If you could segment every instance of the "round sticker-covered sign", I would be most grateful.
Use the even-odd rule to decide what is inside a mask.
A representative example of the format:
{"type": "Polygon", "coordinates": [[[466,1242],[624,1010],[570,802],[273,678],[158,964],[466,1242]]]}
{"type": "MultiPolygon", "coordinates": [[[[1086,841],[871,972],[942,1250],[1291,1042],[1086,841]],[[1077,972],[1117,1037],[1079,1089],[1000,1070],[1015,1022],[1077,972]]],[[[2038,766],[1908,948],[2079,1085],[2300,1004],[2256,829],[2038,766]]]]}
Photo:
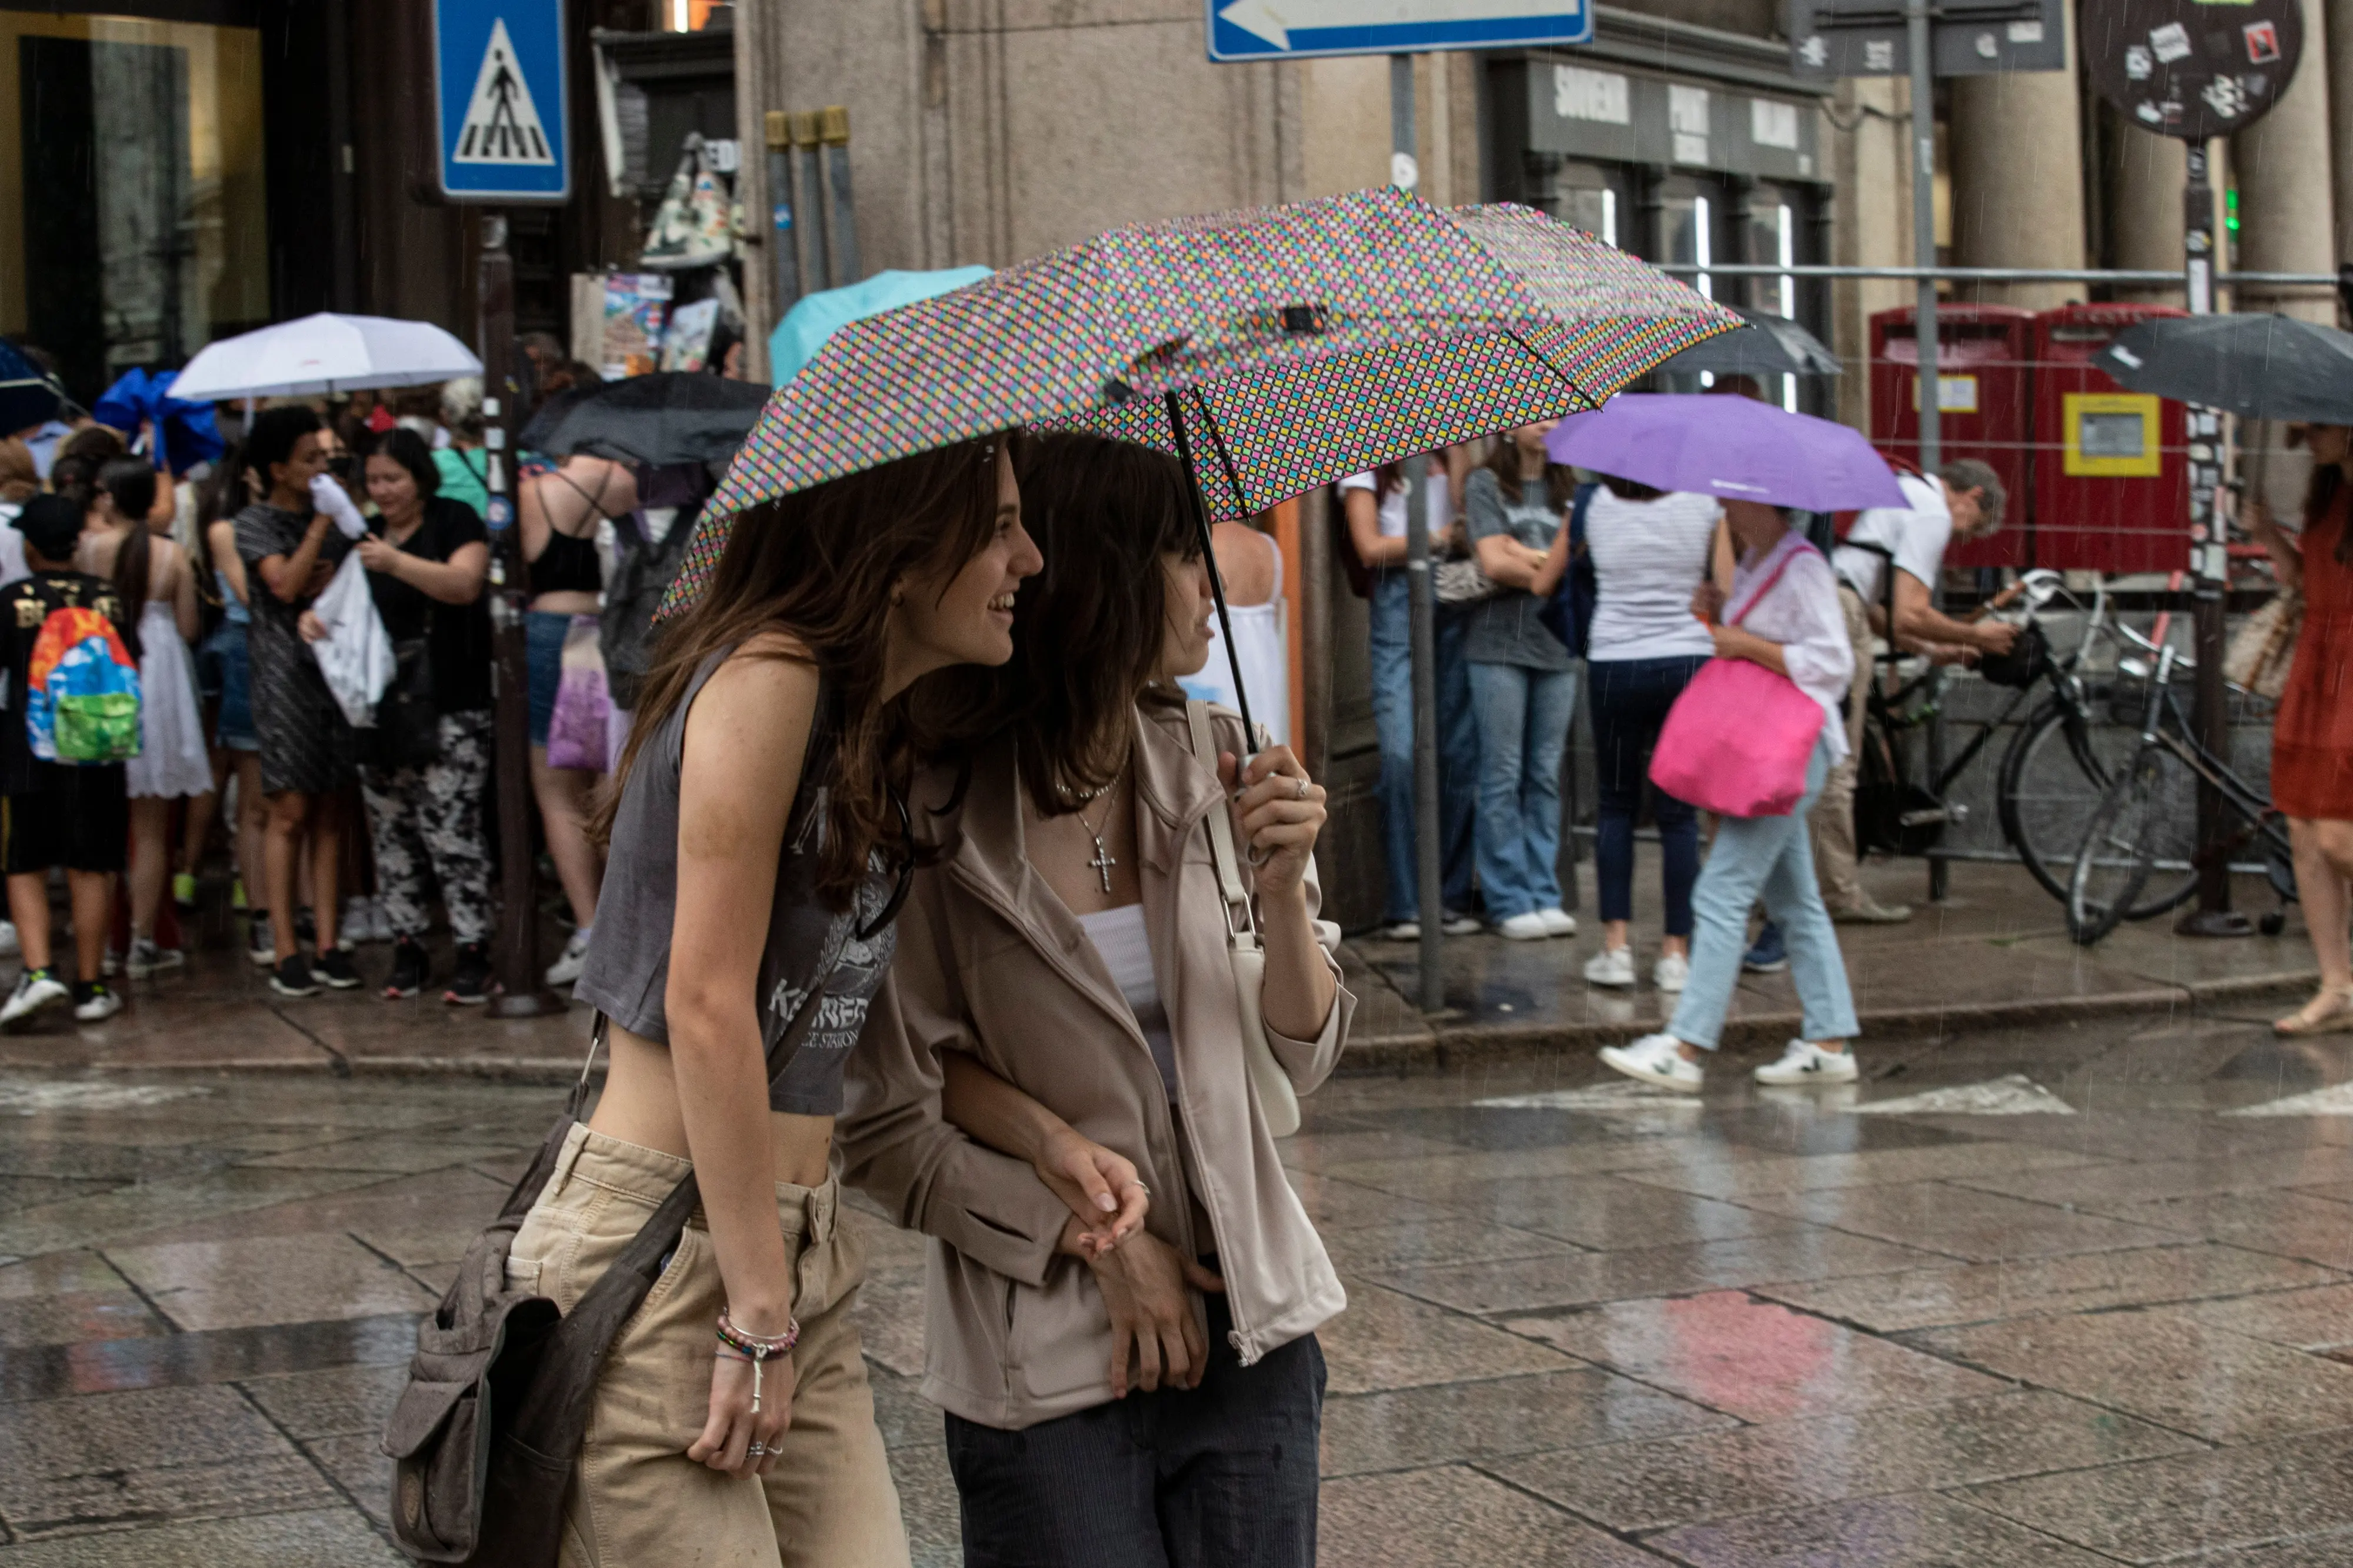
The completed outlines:
{"type": "Polygon", "coordinates": [[[2097,89],[2132,122],[2155,133],[2193,141],[2233,133],[2261,118],[2284,93],[2297,66],[2304,39],[2300,0],[2083,0],[2078,25],[2082,52],[2097,89]]]}

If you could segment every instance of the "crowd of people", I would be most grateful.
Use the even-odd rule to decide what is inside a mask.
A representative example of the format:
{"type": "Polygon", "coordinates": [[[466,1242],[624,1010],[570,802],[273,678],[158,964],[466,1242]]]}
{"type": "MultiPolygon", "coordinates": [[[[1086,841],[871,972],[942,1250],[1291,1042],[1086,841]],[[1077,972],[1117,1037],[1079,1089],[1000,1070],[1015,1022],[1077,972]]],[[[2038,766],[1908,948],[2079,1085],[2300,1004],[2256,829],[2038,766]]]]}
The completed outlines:
{"type": "MultiPolygon", "coordinates": [[[[135,676],[137,742],[118,757],[35,755],[22,722],[1,726],[10,913],[0,948],[20,947],[24,970],[0,1016],[10,1026],[61,1004],[91,1023],[124,1005],[118,984],[182,970],[206,907],[206,868],[223,862],[243,947],[280,997],[377,985],[384,996],[481,1005],[493,994],[493,688],[487,443],[479,381],[219,411],[234,438],[206,461],[175,446],[157,458],[158,431],[65,420],[0,440],[0,585],[15,605],[9,680],[19,705],[69,647],[37,647],[58,611],[94,611],[135,676]],[[345,563],[394,654],[374,711],[352,711],[333,674],[357,626],[327,598],[345,563]],[[51,952],[52,877],[65,875],[77,952],[69,964],[51,952]],[[358,952],[388,945],[388,963],[363,976],[358,952]],[[447,920],[448,949],[431,942],[436,905],[447,920]]],[[[516,479],[521,551],[532,593],[525,608],[535,846],[552,860],[570,931],[543,977],[553,986],[576,980],[593,928],[603,861],[587,831],[594,794],[626,736],[629,682],[644,667],[647,625],[713,476],[701,465],[651,469],[586,455],[543,460],[526,454],[516,479]]],[[[545,341],[530,343],[543,396],[594,376],[545,341]]]]}
{"type": "MultiPolygon", "coordinates": [[[[1602,1053],[1612,1067],[1679,1089],[1695,1089],[1740,972],[1791,970],[1805,1005],[1804,1033],[1757,1076],[1767,1084],[1853,1078],[1853,1016],[1833,924],[1901,922],[1911,911],[1873,902],[1857,879],[1853,801],[1865,691],[1882,643],[1947,663],[2008,652],[2017,628],[1990,616],[2007,595],[1958,619],[1933,607],[1947,543],[1999,529],[2007,500],[1998,476],[1974,458],[1898,477],[1906,506],[1863,510],[1838,543],[1826,519],[1651,488],[1619,475],[1579,475],[1546,456],[1546,424],[1430,456],[1425,483],[1438,608],[1435,637],[1443,931],[1534,941],[1576,933],[1561,894],[1562,773],[1580,691],[1590,704],[1596,783],[1595,859],[1603,942],[1582,969],[1588,985],[1622,990],[1641,984],[1631,920],[1637,826],[1647,816],[1661,844],[1661,923],[1651,984],[1674,1003],[1666,1031],[1602,1053]],[[1704,824],[1702,814],[1650,782],[1650,764],[1670,710],[1704,664],[1718,656],[1746,658],[1788,676],[1825,709],[1814,773],[1796,813],[1704,824]]],[[[1401,941],[1419,936],[1404,466],[1397,465],[1340,483],[1348,546],[1365,570],[1387,877],[1383,936],[1401,941]]]]}

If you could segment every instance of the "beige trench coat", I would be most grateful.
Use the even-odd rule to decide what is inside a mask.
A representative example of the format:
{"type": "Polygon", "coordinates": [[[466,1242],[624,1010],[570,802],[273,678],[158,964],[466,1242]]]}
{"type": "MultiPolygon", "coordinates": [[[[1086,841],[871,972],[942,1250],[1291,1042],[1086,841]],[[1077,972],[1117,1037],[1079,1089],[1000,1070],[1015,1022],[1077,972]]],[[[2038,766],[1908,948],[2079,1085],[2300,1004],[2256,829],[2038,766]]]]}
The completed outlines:
{"type": "MultiPolygon", "coordinates": [[[[986,1149],[941,1119],[939,1050],[965,1050],[1092,1139],[1133,1160],[1154,1195],[1147,1227],[1183,1256],[1218,1255],[1233,1320],[1232,1342],[1245,1366],[1337,1314],[1346,1300],[1326,1252],[1287,1181],[1246,1071],[1220,894],[1203,823],[1225,797],[1187,746],[1182,707],[1155,703],[1140,711],[1133,753],[1139,879],[1156,982],[1170,1022],[1178,1083],[1175,1114],[1135,1018],[1076,919],[1029,865],[1012,743],[1001,742],[977,755],[961,812],[943,817],[928,810],[954,795],[954,777],[937,773],[918,780],[913,801],[920,832],[936,836],[944,858],[921,871],[900,922],[896,961],[848,1068],[845,1110],[837,1126],[845,1179],[928,1237],[925,1396],[961,1417],[1013,1430],[1110,1401],[1111,1322],[1088,1266],[1054,1250],[1069,1213],[1027,1163],[986,1149]],[[1188,1187],[1214,1234],[1198,1236],[1188,1187]]],[[[1319,1086],[1339,1058],[1356,1001],[1342,986],[1319,1037],[1308,1042],[1268,1033],[1279,1062],[1302,1093],[1319,1086]]],[[[1240,720],[1215,710],[1219,745],[1240,752],[1240,720]]],[[[1311,868],[1306,885],[1312,914],[1321,893],[1311,868]]],[[[1319,923],[1328,955],[1337,931],[1319,923]]]]}

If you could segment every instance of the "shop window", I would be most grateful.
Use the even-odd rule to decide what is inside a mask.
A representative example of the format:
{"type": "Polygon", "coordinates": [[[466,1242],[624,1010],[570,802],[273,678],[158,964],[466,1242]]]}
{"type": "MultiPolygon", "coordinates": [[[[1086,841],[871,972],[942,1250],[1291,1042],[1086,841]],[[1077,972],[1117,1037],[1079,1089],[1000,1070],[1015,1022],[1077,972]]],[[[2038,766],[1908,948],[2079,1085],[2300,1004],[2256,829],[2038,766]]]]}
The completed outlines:
{"type": "Polygon", "coordinates": [[[69,390],[87,402],[131,366],[175,366],[209,341],[267,321],[270,300],[262,152],[261,51],[255,29],[107,16],[0,10],[0,331],[40,345],[55,355],[69,390]]]}

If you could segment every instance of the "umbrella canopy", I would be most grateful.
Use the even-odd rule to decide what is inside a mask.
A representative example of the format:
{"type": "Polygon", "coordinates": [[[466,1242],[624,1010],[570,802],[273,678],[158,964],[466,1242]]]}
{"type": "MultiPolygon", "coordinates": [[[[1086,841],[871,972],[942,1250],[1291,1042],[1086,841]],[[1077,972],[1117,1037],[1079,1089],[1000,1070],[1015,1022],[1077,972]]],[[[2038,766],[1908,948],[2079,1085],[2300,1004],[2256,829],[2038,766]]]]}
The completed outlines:
{"type": "Polygon", "coordinates": [[[1759,310],[1733,307],[1747,324],[1683,351],[1657,368],[1667,373],[1761,375],[1786,374],[1839,375],[1842,368],[1829,349],[1794,320],[1759,310]]]}
{"type": "Polygon", "coordinates": [[[2246,417],[2353,426],[2353,334],[2274,314],[2231,314],[2156,319],[2127,328],[2091,362],[2127,389],[2199,404],[2246,417]]]}
{"type": "Polygon", "coordinates": [[[991,276],[992,268],[978,265],[933,271],[883,270],[859,283],[806,295],[786,312],[770,338],[772,384],[780,387],[791,379],[839,328],[887,310],[937,296],[991,276]]]}
{"type": "Polygon", "coordinates": [[[429,384],[481,374],[480,362],[458,338],[432,323],[322,312],[208,344],[190,361],[174,384],[174,395],[190,401],[313,395],[361,389],[429,384]]]}
{"type": "Polygon", "coordinates": [[[898,458],[1020,425],[1087,428],[1179,454],[1211,516],[1239,520],[1320,484],[1403,457],[1599,404],[1628,381],[1689,343],[1740,324],[1738,318],[1633,258],[1530,209],[1507,205],[1442,210],[1386,187],[1307,203],[1134,226],[998,272],[962,289],[844,325],[773,398],[712,502],[665,607],[673,609],[701,591],[739,510],[898,458]]]}
{"type": "Polygon", "coordinates": [[[522,449],[562,458],[580,451],[659,467],[672,464],[723,462],[733,456],[756,420],[768,395],[760,385],[704,373],[668,372],[629,377],[567,391],[550,400],[531,418],[518,439],[522,449]]]}
{"type": "Polygon", "coordinates": [[[1860,434],[1849,427],[1746,398],[1728,395],[1641,395],[1619,397],[1604,409],[1563,419],[1546,440],[1553,459],[1658,488],[1818,511],[1907,505],[1890,467],[1860,434]]]}
{"type": "Polygon", "coordinates": [[[153,374],[141,368],[126,373],[97,400],[90,411],[93,418],[135,441],[143,423],[154,441],[149,454],[159,468],[166,468],[174,475],[184,474],[199,462],[211,462],[226,450],[210,403],[183,401],[172,392],[175,378],[172,372],[153,374]]]}
{"type": "Polygon", "coordinates": [[[0,338],[0,437],[38,426],[54,417],[66,399],[58,380],[42,369],[13,343],[0,338]]]}

